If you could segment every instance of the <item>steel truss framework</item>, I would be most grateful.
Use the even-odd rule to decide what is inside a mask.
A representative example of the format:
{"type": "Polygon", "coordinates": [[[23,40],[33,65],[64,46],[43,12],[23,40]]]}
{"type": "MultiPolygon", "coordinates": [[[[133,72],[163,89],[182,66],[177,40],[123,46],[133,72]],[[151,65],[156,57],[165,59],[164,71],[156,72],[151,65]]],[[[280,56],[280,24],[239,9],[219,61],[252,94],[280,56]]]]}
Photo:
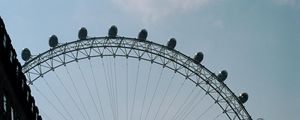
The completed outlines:
{"type": "Polygon", "coordinates": [[[176,50],[170,49],[163,45],[158,44],[150,41],[145,41],[134,38],[120,37],[110,38],[112,37],[93,37],[83,40],[79,40],[68,43],[62,44],[36,56],[27,61],[23,66],[22,70],[26,75],[28,79],[28,84],[33,84],[34,81],[41,77],[45,74],[61,66],[73,62],[84,59],[89,59],[93,57],[101,57],[109,56],[118,57],[135,58],[141,60],[149,61],[149,62],[161,65],[165,68],[168,68],[182,75],[208,94],[221,108],[224,114],[226,114],[230,120],[252,120],[251,116],[250,116],[243,105],[239,100],[237,96],[229,89],[227,85],[217,80],[217,76],[207,68],[200,64],[196,64],[192,58],[176,50]]]}

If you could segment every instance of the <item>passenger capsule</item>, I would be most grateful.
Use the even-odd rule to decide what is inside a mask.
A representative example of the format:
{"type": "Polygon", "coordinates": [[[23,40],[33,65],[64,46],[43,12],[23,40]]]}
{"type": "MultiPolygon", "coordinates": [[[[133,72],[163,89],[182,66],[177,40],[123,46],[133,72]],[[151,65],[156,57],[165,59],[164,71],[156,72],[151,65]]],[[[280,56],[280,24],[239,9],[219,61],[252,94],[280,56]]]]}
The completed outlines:
{"type": "Polygon", "coordinates": [[[244,104],[245,103],[246,103],[249,97],[247,93],[244,93],[240,94],[241,95],[237,98],[241,101],[240,102],[244,104]]]}
{"type": "Polygon", "coordinates": [[[27,48],[26,48],[22,50],[21,56],[24,61],[28,61],[30,59],[31,55],[31,53],[29,49],[27,48]]]}
{"type": "Polygon", "coordinates": [[[202,52],[198,52],[194,57],[194,63],[199,64],[202,62],[204,56],[202,52]]]}
{"type": "Polygon", "coordinates": [[[174,38],[172,38],[168,41],[167,46],[169,49],[174,49],[176,45],[176,39],[174,38]]]}
{"type": "Polygon", "coordinates": [[[58,39],[56,35],[52,35],[49,39],[49,46],[52,47],[56,47],[58,44],[58,39]]]}
{"type": "Polygon", "coordinates": [[[146,40],[148,34],[147,31],[148,30],[142,29],[139,34],[138,37],[138,39],[143,40],[143,41],[146,40]]]}
{"type": "Polygon", "coordinates": [[[220,72],[217,76],[219,82],[224,82],[226,79],[228,75],[227,71],[225,70],[224,70],[220,72]]]}
{"type": "Polygon", "coordinates": [[[109,30],[108,32],[108,36],[114,38],[117,36],[118,30],[116,26],[114,25],[112,25],[109,30]]]}
{"type": "Polygon", "coordinates": [[[81,40],[88,38],[87,37],[88,32],[86,28],[84,27],[83,27],[79,30],[78,34],[78,38],[81,40]]]}

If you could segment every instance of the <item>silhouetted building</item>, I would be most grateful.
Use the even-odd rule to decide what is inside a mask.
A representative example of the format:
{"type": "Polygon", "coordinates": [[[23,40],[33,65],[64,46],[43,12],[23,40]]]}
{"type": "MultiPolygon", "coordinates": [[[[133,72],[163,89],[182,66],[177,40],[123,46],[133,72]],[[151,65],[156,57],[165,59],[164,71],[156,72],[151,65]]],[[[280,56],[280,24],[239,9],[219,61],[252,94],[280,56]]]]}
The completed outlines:
{"type": "Polygon", "coordinates": [[[11,39],[7,33],[4,23],[0,16],[0,120],[43,120],[39,114],[39,110],[35,105],[35,99],[31,96],[31,92],[29,87],[26,83],[26,78],[22,71],[21,65],[16,57],[16,53],[11,43],[11,39]]]}

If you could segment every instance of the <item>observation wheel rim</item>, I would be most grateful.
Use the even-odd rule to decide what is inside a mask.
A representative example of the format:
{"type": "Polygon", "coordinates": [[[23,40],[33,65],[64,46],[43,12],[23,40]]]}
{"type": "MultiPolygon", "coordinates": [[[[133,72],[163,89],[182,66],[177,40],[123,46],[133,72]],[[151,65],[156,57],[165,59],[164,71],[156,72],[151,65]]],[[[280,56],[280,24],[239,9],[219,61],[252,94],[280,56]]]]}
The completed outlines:
{"type": "MultiPolygon", "coordinates": [[[[171,70],[176,70],[176,68],[172,68],[164,63],[160,63],[151,59],[143,58],[143,56],[137,56],[129,55],[129,53],[125,55],[118,55],[113,53],[109,55],[103,55],[103,54],[96,56],[88,56],[77,59],[77,55],[74,60],[63,63],[55,67],[52,66],[48,71],[40,71],[39,76],[32,81],[28,72],[37,67],[41,67],[41,63],[42,64],[50,60],[65,54],[82,50],[98,48],[111,48],[113,47],[118,48],[122,48],[132,50],[142,51],[144,54],[148,54],[155,55],[155,57],[161,57],[168,60],[170,62],[180,65],[184,67],[202,80],[203,84],[209,85],[214,90],[211,92],[200,86],[200,82],[189,77],[185,78],[188,79],[208,94],[219,106],[227,116],[230,119],[238,119],[253,120],[243,105],[239,100],[237,96],[231,91],[227,85],[222,82],[217,81],[217,76],[203,65],[194,63],[194,59],[174,49],[168,49],[166,46],[150,41],[143,40],[135,38],[123,37],[109,37],[92,37],[84,39],[61,44],[46,51],[26,61],[24,65],[22,65],[22,70],[30,79],[28,84],[33,84],[34,81],[48,72],[63,65],[76,61],[86,59],[93,57],[116,56],[120,57],[133,58],[147,61],[161,65],[170,69],[171,70]],[[168,51],[164,54],[158,54],[151,51],[145,49],[145,46],[153,46],[157,47],[156,50],[163,50],[168,51]],[[167,53],[168,52],[180,57],[185,58],[186,61],[182,64],[178,63],[178,61],[174,60],[176,58],[170,58],[173,56],[168,56],[167,53]],[[210,78],[203,78],[199,72],[200,71],[204,71],[209,74],[210,78]],[[218,98],[211,94],[215,91],[219,95],[218,98]],[[142,46],[139,46],[134,44],[145,44],[144,48],[138,48],[142,46]],[[102,41],[101,46],[96,46],[99,45],[93,42],[102,41]],[[225,101],[227,105],[222,105],[220,101],[225,101]],[[129,42],[127,46],[122,42],[124,41],[129,42]],[[84,42],[92,42],[89,44],[84,44],[84,42]],[[113,43],[105,43],[105,41],[111,42],[113,43]],[[225,95],[225,90],[229,96],[225,95]],[[230,115],[234,114],[235,116],[230,115]],[[57,50],[61,52],[57,52],[57,50]],[[213,85],[218,84],[219,85],[213,85]]],[[[179,72],[181,76],[185,76],[184,74],[179,72]]]]}

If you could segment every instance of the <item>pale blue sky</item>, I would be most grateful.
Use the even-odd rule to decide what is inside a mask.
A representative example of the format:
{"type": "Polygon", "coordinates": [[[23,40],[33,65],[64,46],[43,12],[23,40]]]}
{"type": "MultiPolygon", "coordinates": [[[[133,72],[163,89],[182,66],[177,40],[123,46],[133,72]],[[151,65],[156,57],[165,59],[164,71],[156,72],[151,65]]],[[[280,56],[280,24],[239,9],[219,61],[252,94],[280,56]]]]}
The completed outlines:
{"type": "Polygon", "coordinates": [[[261,117],[267,120],[294,120],[299,119],[300,99],[300,93],[298,92],[300,87],[300,63],[300,0],[294,0],[223,0],[117,0],[102,1],[90,0],[83,1],[79,0],[67,0],[63,1],[57,0],[46,1],[34,0],[2,0],[0,3],[0,15],[4,19],[8,31],[15,49],[20,54],[21,50],[26,47],[30,48],[33,54],[37,54],[48,49],[48,37],[53,34],[57,35],[61,43],[74,40],[77,36],[77,30],[84,25],[88,30],[91,36],[105,36],[109,27],[114,24],[118,27],[120,36],[136,37],[140,29],[147,28],[149,35],[148,39],[162,44],[165,44],[169,38],[175,37],[178,44],[176,48],[183,53],[191,56],[198,51],[203,51],[204,55],[204,59],[203,64],[211,70],[217,72],[225,68],[229,73],[229,77],[226,82],[231,89],[237,94],[244,92],[248,92],[250,96],[249,100],[245,105],[251,115],[255,119],[261,117]]]}

